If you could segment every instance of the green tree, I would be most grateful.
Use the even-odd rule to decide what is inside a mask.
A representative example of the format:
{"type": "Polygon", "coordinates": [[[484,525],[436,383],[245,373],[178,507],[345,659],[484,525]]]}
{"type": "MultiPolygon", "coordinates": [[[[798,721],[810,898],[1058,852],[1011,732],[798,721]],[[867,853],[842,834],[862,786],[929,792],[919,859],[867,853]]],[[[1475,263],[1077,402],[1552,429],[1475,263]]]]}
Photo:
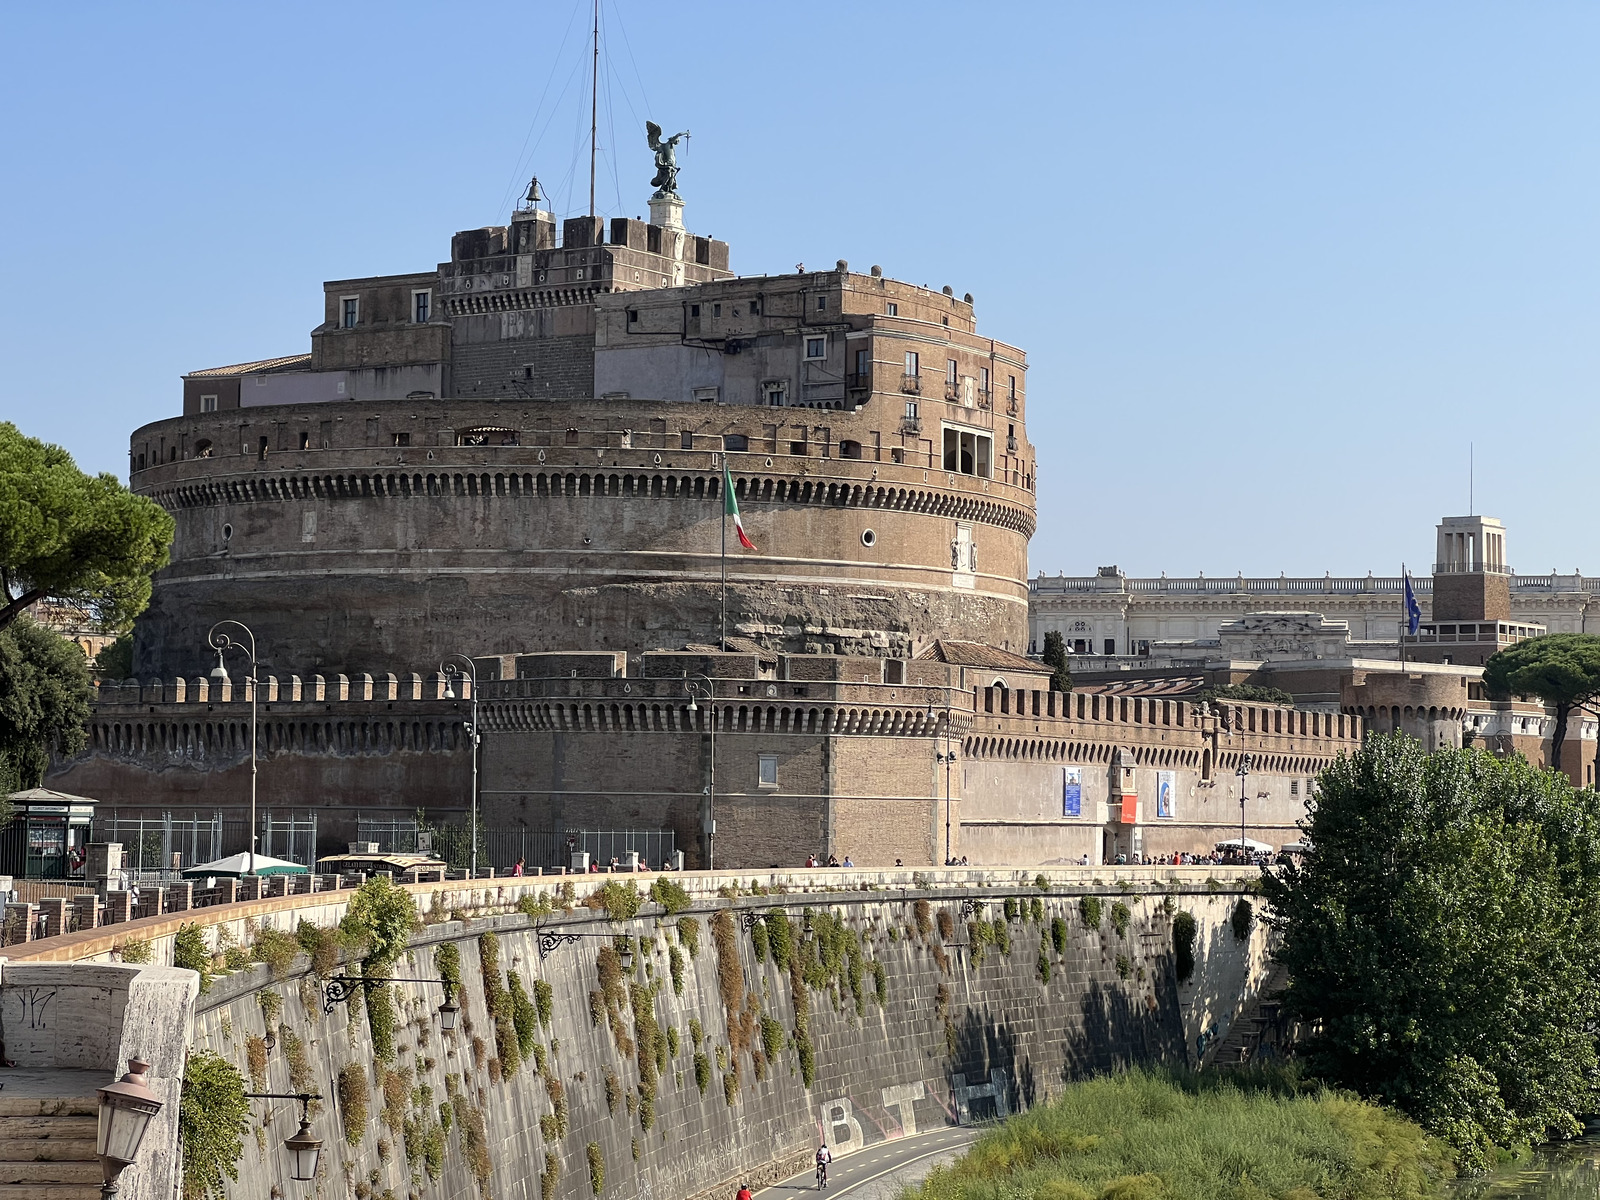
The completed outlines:
{"type": "Polygon", "coordinates": [[[1069,692],[1073,689],[1068,663],[1067,652],[1063,635],[1058,630],[1045,633],[1042,657],[1044,663],[1053,669],[1050,686],[1054,691],[1069,692]]]}
{"type": "Polygon", "coordinates": [[[1291,706],[1295,703],[1292,694],[1279,688],[1247,684],[1228,684],[1202,689],[1195,697],[1196,702],[1214,701],[1275,704],[1291,706]]]}
{"type": "Polygon", "coordinates": [[[38,786],[53,754],[74,754],[86,741],[85,723],[89,710],[89,667],[80,649],[73,643],[24,616],[0,631],[0,794],[38,786]]]}
{"type": "Polygon", "coordinates": [[[1549,766],[1561,770],[1561,752],[1572,711],[1600,697],[1600,636],[1581,634],[1556,634],[1525,640],[1495,654],[1486,662],[1482,681],[1490,698],[1503,701],[1515,696],[1535,696],[1555,708],[1555,720],[1549,766]]]}
{"type": "Polygon", "coordinates": [[[94,671],[99,678],[106,680],[125,680],[133,677],[133,639],[131,633],[122,633],[111,643],[102,648],[94,660],[94,671]]]}
{"type": "Polygon", "coordinates": [[[106,630],[124,631],[149,602],[152,573],[166,565],[174,528],[172,518],[152,500],[132,494],[112,474],[86,475],[63,448],[24,436],[12,423],[0,422],[0,595],[0,630],[14,622],[29,606],[44,598],[58,598],[85,606],[106,630]]]}
{"type": "Polygon", "coordinates": [[[1592,1111],[1597,1063],[1594,1029],[1600,1016],[1600,954],[1590,933],[1600,912],[1600,796],[1572,788],[1565,777],[1474,750],[1424,751],[1414,738],[1377,735],[1321,775],[1307,830],[1311,848],[1303,862],[1262,878],[1271,922],[1282,936],[1277,956],[1288,970],[1287,1010],[1321,1029],[1306,1050],[1311,1067],[1330,1081],[1396,1106],[1460,1148],[1468,1165],[1485,1165],[1491,1149],[1578,1132],[1577,1113],[1592,1111]]]}

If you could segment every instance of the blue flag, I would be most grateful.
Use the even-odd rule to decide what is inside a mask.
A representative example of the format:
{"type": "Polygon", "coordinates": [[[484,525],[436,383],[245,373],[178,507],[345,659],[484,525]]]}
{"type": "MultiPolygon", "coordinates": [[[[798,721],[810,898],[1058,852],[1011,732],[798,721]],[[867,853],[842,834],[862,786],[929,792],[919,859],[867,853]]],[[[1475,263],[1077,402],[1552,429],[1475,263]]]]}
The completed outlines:
{"type": "Polygon", "coordinates": [[[1408,634],[1415,636],[1419,631],[1421,615],[1421,610],[1414,591],[1412,579],[1408,571],[1403,564],[1404,596],[1404,608],[1408,634]]]}

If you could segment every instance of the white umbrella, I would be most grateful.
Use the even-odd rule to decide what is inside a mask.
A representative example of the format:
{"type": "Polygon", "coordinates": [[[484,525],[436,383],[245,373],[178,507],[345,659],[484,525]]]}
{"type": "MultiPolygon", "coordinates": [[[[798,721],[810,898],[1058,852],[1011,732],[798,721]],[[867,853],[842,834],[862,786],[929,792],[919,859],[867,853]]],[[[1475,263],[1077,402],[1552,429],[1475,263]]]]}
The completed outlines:
{"type": "MultiPolygon", "coordinates": [[[[209,863],[196,865],[181,871],[182,876],[189,877],[221,876],[244,877],[251,872],[248,852],[240,852],[209,863]]],[[[300,864],[263,855],[255,854],[255,873],[260,876],[309,873],[308,868],[300,864]]]]}
{"type": "MultiPolygon", "coordinates": [[[[1248,838],[1243,838],[1243,847],[1247,850],[1254,852],[1265,852],[1273,850],[1270,845],[1248,838]]],[[[1241,844],[1241,839],[1236,838],[1215,843],[1215,849],[1234,848],[1239,848],[1241,844]]]]}
{"type": "Polygon", "coordinates": [[[1289,853],[1305,853],[1309,848],[1306,842],[1296,841],[1283,844],[1281,851],[1289,853]]]}

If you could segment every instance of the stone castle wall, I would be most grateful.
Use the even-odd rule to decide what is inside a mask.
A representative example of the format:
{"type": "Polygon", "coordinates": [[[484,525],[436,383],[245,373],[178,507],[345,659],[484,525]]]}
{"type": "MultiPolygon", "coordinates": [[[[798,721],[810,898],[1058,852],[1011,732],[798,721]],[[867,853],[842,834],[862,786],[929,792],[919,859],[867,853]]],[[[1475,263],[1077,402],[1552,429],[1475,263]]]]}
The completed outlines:
{"type": "MultiPolygon", "coordinates": [[[[996,674],[934,662],[796,655],[766,665],[756,655],[532,656],[480,661],[480,813],[490,829],[671,828],[691,867],[706,864],[714,819],[716,864],[759,868],[796,865],[812,852],[878,865],[943,863],[948,813],[951,853],[982,863],[1040,864],[1113,861],[1118,854],[1200,851],[1239,835],[1238,766],[1249,755],[1245,817],[1248,836],[1276,847],[1297,840],[1316,773],[1360,744],[1362,718],[1241,703],[1210,713],[1183,702],[982,685],[996,674]],[[711,780],[713,707],[702,699],[691,711],[684,675],[704,670],[715,679],[716,779],[711,780]],[[943,755],[947,726],[954,755],[947,806],[943,755]],[[1069,772],[1078,788],[1078,812],[1066,811],[1069,772]],[[512,677],[518,669],[543,672],[544,678],[512,677]]],[[[318,807],[326,844],[353,837],[356,816],[376,809],[454,817],[468,804],[471,765],[462,723],[472,716],[469,698],[442,699],[442,678],[336,677],[263,689],[260,780],[318,807]]],[[[247,796],[250,712],[243,688],[213,689],[201,680],[102,688],[92,708],[89,748],[48,776],[51,787],[114,801],[127,815],[237,805],[247,796]]]]}
{"type": "MultiPolygon", "coordinates": [[[[730,1194],[743,1180],[757,1185],[802,1168],[821,1137],[843,1155],[917,1132],[1042,1103],[1071,1079],[1136,1063],[1195,1061],[1204,1039],[1225,1033],[1265,971],[1266,932],[1257,921],[1242,942],[1229,927],[1239,895],[1231,884],[1209,890],[1201,872],[1127,872],[1122,884],[1052,871],[1041,890],[1028,878],[995,876],[953,891],[942,875],[879,877],[892,891],[841,890],[717,898],[691,876],[692,908],[671,917],[648,903],[638,919],[615,924],[585,910],[533,920],[505,912],[505,898],[442,884],[413,888],[429,922],[393,974],[434,979],[440,945],[455,945],[460,956],[462,1025],[450,1035],[437,1028],[438,985],[397,983],[392,1057],[379,1053],[360,1007],[337,1004],[325,1014],[322,988],[303,957],[278,980],[262,965],[216,981],[200,1001],[192,1045],[221,1053],[265,1091],[317,1090],[323,1097],[312,1128],[324,1141],[321,1192],[412,1190],[443,1200],[542,1195],[548,1200],[590,1197],[590,1150],[605,1165],[603,1195],[693,1197],[730,1194]],[[825,926],[842,928],[835,968],[785,969],[757,947],[774,911],[786,913],[800,962],[814,964],[825,926]],[[549,987],[549,1019],[532,1022],[525,1056],[509,1020],[498,1031],[489,1004],[511,975],[536,1005],[541,983],[549,987]],[[1173,970],[1172,915],[1180,910],[1197,918],[1196,974],[1180,984],[1173,970]],[[618,977],[601,964],[620,937],[636,952],[618,977]],[[679,915],[698,922],[697,953],[680,930],[679,915]],[[1097,924],[1088,925],[1079,902],[1090,897],[1101,907],[1097,924]],[[486,986],[485,953],[492,937],[495,987],[486,986]],[[368,1101],[364,1118],[346,1105],[360,1091],[368,1101]],[[261,998],[277,995],[271,1027],[261,998]],[[440,1147],[431,1169],[425,1148],[431,1138],[440,1147]]],[[[297,1127],[297,1105],[256,1103],[232,1200],[268,1200],[287,1185],[281,1143],[297,1127]]],[[[257,904],[256,925],[337,921],[339,906],[303,897],[257,904]]],[[[521,881],[511,892],[552,894],[557,881],[521,881]]],[[[153,942],[158,961],[171,952],[169,939],[153,942]]]]}

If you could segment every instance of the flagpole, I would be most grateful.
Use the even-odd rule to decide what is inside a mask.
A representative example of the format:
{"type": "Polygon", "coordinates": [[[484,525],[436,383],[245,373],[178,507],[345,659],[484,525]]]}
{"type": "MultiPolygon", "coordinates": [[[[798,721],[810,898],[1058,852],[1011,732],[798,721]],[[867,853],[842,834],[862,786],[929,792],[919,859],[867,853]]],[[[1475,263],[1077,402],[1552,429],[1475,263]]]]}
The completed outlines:
{"type": "Polygon", "coordinates": [[[721,509],[721,629],[719,650],[726,651],[727,586],[726,527],[728,505],[726,492],[731,480],[725,459],[724,461],[723,490],[721,509]]]}

